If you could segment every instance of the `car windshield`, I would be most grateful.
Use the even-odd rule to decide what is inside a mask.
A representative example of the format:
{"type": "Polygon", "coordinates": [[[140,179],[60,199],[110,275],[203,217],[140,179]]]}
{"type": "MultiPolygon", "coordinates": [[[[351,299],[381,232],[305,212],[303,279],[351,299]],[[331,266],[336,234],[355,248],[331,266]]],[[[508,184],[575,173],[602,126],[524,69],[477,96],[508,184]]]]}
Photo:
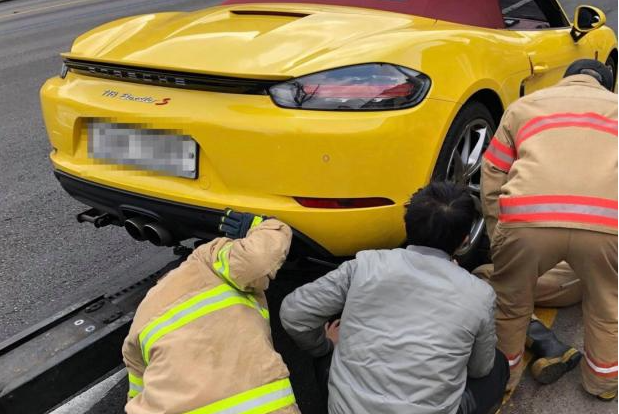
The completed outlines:
{"type": "Polygon", "coordinates": [[[505,28],[498,0],[369,0],[226,0],[223,4],[276,3],[292,3],[323,4],[354,7],[358,7],[388,11],[402,13],[481,27],[496,28],[505,28]]]}

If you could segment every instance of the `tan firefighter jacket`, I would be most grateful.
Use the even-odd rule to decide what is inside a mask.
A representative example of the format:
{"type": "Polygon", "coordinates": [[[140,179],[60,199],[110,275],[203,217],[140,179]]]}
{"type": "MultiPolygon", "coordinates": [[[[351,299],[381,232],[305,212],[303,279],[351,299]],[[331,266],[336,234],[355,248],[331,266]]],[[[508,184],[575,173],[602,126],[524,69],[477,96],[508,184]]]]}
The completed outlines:
{"type": "Polygon", "coordinates": [[[584,229],[613,234],[617,234],[617,96],[603,88],[592,76],[576,75],[565,78],[555,86],[534,93],[515,102],[507,109],[484,157],[482,165],[482,204],[491,239],[497,220],[505,227],[560,227],[584,229]]]}
{"type": "Polygon", "coordinates": [[[291,242],[291,229],[273,218],[250,230],[246,238],[237,240],[220,238],[197,248],[180,267],[172,271],[150,290],[139,307],[123,347],[124,360],[128,370],[130,390],[126,410],[127,414],[175,414],[262,413],[299,414],[288,377],[289,373],[279,354],[273,348],[264,291],[284,261],[291,242]]]}

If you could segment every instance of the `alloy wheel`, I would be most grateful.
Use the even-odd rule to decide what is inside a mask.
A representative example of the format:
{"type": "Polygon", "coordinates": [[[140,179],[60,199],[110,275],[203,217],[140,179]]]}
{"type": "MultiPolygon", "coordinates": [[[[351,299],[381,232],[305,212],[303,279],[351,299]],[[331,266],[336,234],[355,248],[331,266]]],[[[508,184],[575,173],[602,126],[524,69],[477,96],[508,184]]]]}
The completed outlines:
{"type": "Polygon", "coordinates": [[[483,236],[484,230],[484,223],[480,200],[481,168],[482,156],[487,147],[494,132],[489,122],[481,117],[468,122],[462,130],[453,151],[452,151],[445,176],[447,181],[458,183],[468,187],[474,200],[478,214],[471,228],[469,236],[469,241],[456,252],[457,255],[461,256],[470,252],[479,242],[483,236]]]}

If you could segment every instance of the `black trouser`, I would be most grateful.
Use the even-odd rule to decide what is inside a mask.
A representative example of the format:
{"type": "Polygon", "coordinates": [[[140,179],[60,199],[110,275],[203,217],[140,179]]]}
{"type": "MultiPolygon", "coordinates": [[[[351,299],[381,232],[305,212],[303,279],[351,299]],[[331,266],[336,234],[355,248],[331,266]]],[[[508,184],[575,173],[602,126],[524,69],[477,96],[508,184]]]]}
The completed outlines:
{"type": "MultiPolygon", "coordinates": [[[[491,371],[487,376],[479,378],[467,378],[465,390],[457,414],[493,414],[500,406],[502,402],[506,386],[509,379],[509,365],[506,357],[497,349],[495,353],[495,360],[494,365],[491,371]]],[[[328,380],[332,354],[314,360],[315,374],[318,384],[319,391],[323,397],[324,410],[325,414],[328,396],[328,380]]]]}
{"type": "Polygon", "coordinates": [[[501,405],[507,383],[509,379],[509,365],[507,359],[502,352],[497,349],[495,353],[495,358],[494,365],[491,371],[487,376],[479,378],[467,378],[465,390],[457,414],[493,414],[501,405]]]}
{"type": "Polygon", "coordinates": [[[328,410],[327,406],[328,400],[328,388],[329,372],[331,364],[332,352],[322,357],[314,359],[314,371],[318,389],[322,398],[321,409],[323,413],[327,414],[328,410]]]}

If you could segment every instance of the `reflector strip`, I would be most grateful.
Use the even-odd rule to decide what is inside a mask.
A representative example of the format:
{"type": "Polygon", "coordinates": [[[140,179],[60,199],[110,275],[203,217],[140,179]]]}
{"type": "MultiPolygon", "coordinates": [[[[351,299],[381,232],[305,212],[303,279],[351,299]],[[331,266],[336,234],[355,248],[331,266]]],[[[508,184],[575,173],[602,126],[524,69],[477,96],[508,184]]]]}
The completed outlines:
{"type": "Polygon", "coordinates": [[[128,374],[129,386],[129,390],[128,394],[129,398],[132,398],[136,396],[143,391],[144,387],[143,379],[129,372],[128,374]]]}
{"type": "Polygon", "coordinates": [[[213,267],[217,274],[221,276],[226,282],[238,290],[242,290],[233,280],[230,275],[229,252],[232,247],[233,243],[229,242],[224,245],[219,251],[217,255],[217,260],[213,263],[213,267]]]}
{"type": "Polygon", "coordinates": [[[286,378],[250,390],[185,413],[186,414],[265,414],[273,412],[294,404],[295,399],[290,381],[286,378]]]}
{"type": "Polygon", "coordinates": [[[587,352],[585,352],[585,359],[589,367],[596,375],[604,377],[617,377],[619,368],[616,361],[612,363],[608,364],[598,363],[600,362],[595,361],[589,356],[587,352]]]}
{"type": "Polygon", "coordinates": [[[617,136],[617,121],[595,113],[584,113],[580,114],[572,113],[560,113],[547,116],[533,118],[518,131],[516,139],[516,149],[527,139],[539,133],[549,129],[575,127],[592,129],[611,134],[617,136]]]}
{"type": "Polygon", "coordinates": [[[496,167],[505,172],[509,172],[510,169],[516,157],[516,152],[514,148],[504,144],[495,137],[491,141],[489,146],[484,155],[484,158],[496,167]]]}
{"type": "Polygon", "coordinates": [[[511,368],[519,364],[522,359],[523,355],[523,351],[518,354],[513,356],[510,356],[506,355],[507,359],[508,359],[509,367],[511,368]]]}
{"type": "Polygon", "coordinates": [[[508,215],[511,214],[527,214],[546,213],[550,212],[557,213],[585,214],[589,215],[593,215],[610,218],[617,218],[617,209],[590,206],[579,204],[534,204],[530,205],[512,206],[513,207],[505,206],[501,209],[501,213],[508,215]]]}
{"type": "Polygon", "coordinates": [[[619,205],[619,202],[616,200],[604,198],[585,196],[561,195],[532,195],[528,196],[523,196],[501,197],[500,200],[501,205],[506,206],[515,206],[546,203],[558,203],[579,204],[602,207],[617,209],[619,205]]]}
{"type": "Polygon", "coordinates": [[[505,222],[534,222],[555,221],[594,224],[616,228],[618,223],[618,201],[603,198],[572,196],[553,196],[537,196],[503,197],[499,198],[500,210],[499,220],[505,222]]]}
{"type": "Polygon", "coordinates": [[[385,198],[381,198],[377,197],[373,198],[342,198],[338,199],[334,198],[320,198],[298,197],[294,197],[295,200],[304,207],[311,208],[339,209],[367,208],[385,206],[395,204],[392,200],[385,198]]]}
{"type": "Polygon", "coordinates": [[[256,309],[266,319],[269,315],[262,310],[256,300],[249,294],[245,294],[226,284],[225,284],[201,293],[178,305],[172,308],[155,320],[147,325],[139,335],[139,339],[144,361],[147,365],[150,361],[150,350],[157,340],[166,335],[190,323],[199,318],[219,310],[236,305],[242,305],[256,309]]]}

